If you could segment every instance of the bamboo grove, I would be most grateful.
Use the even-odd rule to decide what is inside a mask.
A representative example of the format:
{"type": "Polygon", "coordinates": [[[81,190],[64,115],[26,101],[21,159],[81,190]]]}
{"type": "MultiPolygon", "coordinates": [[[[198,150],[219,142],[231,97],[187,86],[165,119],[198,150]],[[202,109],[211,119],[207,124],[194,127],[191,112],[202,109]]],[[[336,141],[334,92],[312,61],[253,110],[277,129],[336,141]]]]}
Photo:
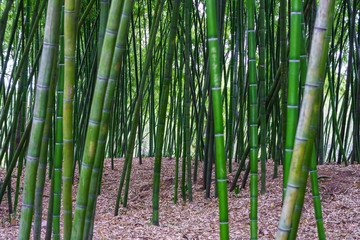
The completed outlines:
{"type": "Polygon", "coordinates": [[[52,239],[92,239],[95,220],[97,197],[100,193],[104,160],[114,163],[114,158],[124,158],[114,213],[119,214],[120,205],[131,206],[129,199],[131,171],[144,161],[153,161],[153,194],[151,224],[158,225],[163,221],[159,207],[162,157],[170,157],[175,168],[174,204],[191,202],[193,185],[200,181],[206,198],[217,197],[219,201],[219,226],[221,239],[229,239],[229,220],[235,225],[237,220],[228,218],[228,192],[241,188],[250,187],[250,211],[249,222],[251,239],[258,239],[258,194],[266,194],[266,174],[283,178],[283,192],[278,201],[283,203],[276,239],[296,239],[309,175],[319,239],[325,239],[317,172],[317,165],[332,163],[348,165],[360,163],[360,15],[360,1],[356,0],[229,0],[110,0],[2,0],[0,4],[0,50],[1,54],[0,109],[0,166],[6,169],[6,175],[0,177],[0,202],[8,206],[9,214],[19,211],[21,215],[18,239],[52,239]],[[43,210],[44,186],[49,181],[51,188],[48,206],[43,210]],[[47,213],[46,236],[41,236],[42,211],[47,213]],[[72,194],[75,174],[79,176],[76,195],[72,194]],[[16,176],[16,188],[12,188],[12,176],[16,176]],[[235,176],[232,182],[227,180],[228,173],[235,176]]]}

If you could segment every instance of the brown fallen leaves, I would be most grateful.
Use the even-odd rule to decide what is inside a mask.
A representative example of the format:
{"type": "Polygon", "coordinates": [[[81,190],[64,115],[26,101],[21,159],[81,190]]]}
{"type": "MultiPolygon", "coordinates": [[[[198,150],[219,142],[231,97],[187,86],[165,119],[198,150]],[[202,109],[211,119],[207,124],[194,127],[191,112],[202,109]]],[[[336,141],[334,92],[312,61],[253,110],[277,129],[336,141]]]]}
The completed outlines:
{"type": "MultiPolygon", "coordinates": [[[[193,185],[193,202],[182,203],[180,188],[178,204],[173,204],[175,159],[165,157],[162,162],[160,197],[160,227],[151,226],[152,202],[153,158],[144,158],[142,166],[138,164],[138,160],[134,159],[129,196],[128,207],[120,209],[118,217],[113,215],[123,159],[115,159],[115,171],[111,170],[110,160],[106,159],[100,196],[98,200],[94,233],[94,239],[219,239],[218,212],[218,204],[212,187],[211,199],[204,199],[205,194],[202,188],[202,164],[199,164],[199,175],[198,182],[193,185]]],[[[358,165],[348,167],[333,165],[319,166],[319,180],[325,229],[327,239],[360,239],[360,169],[358,165]]],[[[281,210],[282,188],[281,167],[278,179],[272,179],[273,167],[270,159],[267,166],[267,193],[259,196],[258,224],[259,239],[273,239],[275,234],[281,210]]],[[[229,194],[229,213],[230,235],[231,239],[249,239],[250,234],[249,223],[249,187],[237,194],[233,192],[229,194]]],[[[308,189],[298,235],[298,239],[317,239],[317,233],[309,182],[308,189]]],[[[16,239],[19,226],[19,212],[8,218],[7,202],[5,198],[0,207],[0,239],[16,239]]],[[[46,227],[46,218],[49,196],[49,180],[47,180],[43,208],[43,225],[42,233],[44,238],[46,227]]],[[[76,177],[73,197],[75,205],[76,189],[78,180],[76,177]]],[[[5,170],[0,168],[0,176],[5,176],[5,170]]],[[[12,178],[12,184],[14,190],[16,178],[12,178]]],[[[230,184],[234,173],[228,175],[230,184]]],[[[235,162],[234,169],[238,166],[235,162]]]]}

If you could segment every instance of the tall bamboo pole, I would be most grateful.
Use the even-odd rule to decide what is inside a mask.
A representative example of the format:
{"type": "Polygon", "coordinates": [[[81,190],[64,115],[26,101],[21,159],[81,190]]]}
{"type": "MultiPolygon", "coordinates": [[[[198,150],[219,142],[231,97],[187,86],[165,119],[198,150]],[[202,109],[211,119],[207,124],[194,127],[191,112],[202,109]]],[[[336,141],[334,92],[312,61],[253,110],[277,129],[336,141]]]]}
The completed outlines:
{"type": "Polygon", "coordinates": [[[64,18],[64,4],[62,7],[60,33],[59,63],[58,72],[57,96],[56,127],[55,139],[56,141],[55,151],[54,170],[54,175],[53,179],[54,183],[54,198],[53,221],[53,239],[60,239],[60,220],[61,198],[61,182],[62,172],[63,150],[63,109],[64,87],[64,34],[63,36],[64,30],[63,20],[64,18]]]}
{"type": "Polygon", "coordinates": [[[63,183],[63,204],[64,226],[64,239],[70,239],[72,226],[72,187],[73,171],[74,149],[74,141],[73,134],[74,136],[73,126],[74,106],[75,78],[75,57],[76,39],[75,10],[76,0],[65,0],[64,5],[64,87],[63,110],[63,175],[62,179],[63,183]]]}
{"type": "Polygon", "coordinates": [[[166,62],[166,66],[164,74],[164,79],[162,83],[162,92],[161,92],[158,122],[156,138],[155,157],[154,169],[153,192],[153,204],[152,225],[159,225],[159,202],[160,180],[161,163],[164,133],[166,117],[168,99],[169,95],[169,89],[172,76],[172,69],[173,57],[175,49],[175,42],[176,38],[180,7],[180,0],[175,0],[172,2],[173,8],[170,29],[167,45],[166,62]]]}
{"type": "Polygon", "coordinates": [[[266,30],[265,25],[265,0],[260,0],[259,27],[259,42],[260,40],[259,49],[259,61],[258,65],[259,77],[259,90],[260,94],[259,95],[260,118],[261,126],[260,131],[261,139],[260,137],[261,153],[261,157],[260,155],[261,163],[261,194],[264,194],[266,190],[266,128],[267,130],[266,121],[266,67],[265,69],[266,49],[265,34],[266,30]]]}
{"type": "MultiPolygon", "coordinates": [[[[41,235],[42,211],[43,195],[45,183],[47,162],[49,145],[49,136],[51,133],[52,122],[52,118],[54,102],[54,97],[56,82],[56,78],[57,74],[56,73],[57,67],[54,63],[52,73],[52,80],[49,87],[49,94],[44,127],[43,131],[43,135],[41,145],[41,151],[39,159],[39,164],[37,174],[37,179],[35,192],[34,229],[33,231],[34,235],[34,239],[40,239],[41,235]]],[[[57,59],[57,56],[54,57],[57,59]]]]}
{"type": "Polygon", "coordinates": [[[320,82],[321,70],[321,60],[324,50],[326,53],[327,47],[325,44],[325,34],[330,20],[330,7],[332,0],[321,0],[318,7],[314,30],[312,40],[312,44],[310,53],[308,69],[304,92],[304,98],[302,103],[295,141],[288,183],[280,220],[276,237],[276,239],[287,239],[291,226],[293,212],[300,185],[301,167],[303,162],[306,146],[308,142],[310,131],[310,125],[320,82]]]}
{"type": "MultiPolygon", "coordinates": [[[[192,45],[191,42],[191,27],[190,23],[191,19],[191,6],[192,0],[185,0],[184,8],[185,32],[184,53],[185,51],[184,58],[185,69],[184,82],[184,129],[183,127],[184,132],[183,137],[184,135],[183,156],[182,160],[184,164],[185,162],[187,173],[187,188],[189,201],[192,201],[192,193],[191,170],[191,140],[190,117],[190,107],[191,103],[190,94],[190,83],[192,75],[190,69],[190,50],[192,45]]],[[[185,182],[185,175],[183,175],[183,182],[185,182]]]]}
{"type": "Polygon", "coordinates": [[[74,216],[74,225],[71,234],[71,239],[82,239],[87,205],[91,174],[94,161],[96,155],[96,151],[98,140],[102,115],[106,90],[108,84],[112,61],[115,47],[116,39],[119,27],[124,0],[114,0],[111,4],[104,40],[97,75],[92,103],[90,112],[85,144],[81,168],[78,191],[76,199],[76,206],[74,216]]]}
{"type": "Polygon", "coordinates": [[[101,182],[100,171],[101,166],[104,162],[106,139],[108,134],[108,130],[110,122],[110,116],[113,104],[116,81],[119,77],[122,63],[124,53],[126,48],[127,34],[131,17],[132,15],[134,0],[125,0],[123,4],[123,8],[118,32],[116,42],[109,78],[109,82],[107,86],[106,91],[100,127],[100,131],[99,135],[94,164],[92,171],[88,197],[88,203],[86,211],[86,216],[84,228],[84,238],[88,238],[92,233],[90,229],[94,219],[95,213],[95,209],[99,186],[101,182]]]}
{"type": "Polygon", "coordinates": [[[257,239],[257,217],[258,178],[258,127],[257,120],[258,116],[258,112],[257,89],[258,91],[256,72],[256,56],[255,27],[255,1],[251,0],[247,2],[248,16],[248,66],[249,88],[249,118],[250,144],[249,142],[250,150],[250,217],[250,223],[251,239],[257,239]]]}
{"type": "Polygon", "coordinates": [[[220,57],[218,41],[218,31],[215,0],[207,0],[206,4],[208,41],[209,47],[210,72],[211,80],[212,95],[214,122],[215,145],[216,159],[216,168],[218,187],[219,211],[220,239],[229,239],[229,229],[227,187],[226,162],[224,144],[224,131],[222,110],[221,89],[221,74],[220,57]]]}
{"type": "Polygon", "coordinates": [[[59,38],[59,26],[61,5],[61,1],[51,0],[48,3],[45,31],[44,36],[43,49],[36,89],[35,105],[34,106],[32,127],[30,137],[28,151],[26,157],[26,166],[24,180],[22,208],[21,212],[20,227],[18,239],[28,239],[30,236],[30,232],[33,214],[35,188],[36,180],[36,173],[38,168],[40,153],[40,148],[44,126],[49,88],[51,80],[51,75],[54,63],[56,65],[56,58],[55,56],[58,48],[59,38]]]}
{"type": "Polygon", "coordinates": [[[115,215],[117,215],[120,201],[121,193],[124,181],[126,170],[130,161],[130,158],[132,158],[134,149],[136,133],[138,125],[138,122],[140,114],[140,110],[143,98],[145,88],[146,80],[148,77],[148,72],[152,59],[153,53],[153,49],[155,44],[156,36],[164,5],[164,0],[158,0],[155,8],[156,16],[155,23],[153,23],[150,34],[150,41],[147,48],[147,55],[145,61],[145,63],[141,77],[140,89],[136,100],[133,117],[133,121],[131,123],[131,130],[130,135],[128,141],[128,146],[126,150],[126,158],[124,162],[124,167],[122,175],[119,186],[118,192],[115,209],[115,215]]]}
{"type": "Polygon", "coordinates": [[[291,10],[290,14],[291,18],[290,20],[291,24],[290,29],[290,40],[289,63],[289,73],[287,103],[287,113],[286,136],[285,151],[284,174],[284,182],[286,187],[288,180],[291,162],[292,153],[293,149],[296,130],[295,126],[297,125],[298,115],[299,95],[300,63],[300,55],[301,43],[300,41],[302,32],[301,31],[302,9],[302,0],[291,0],[291,10]]]}
{"type": "MultiPolygon", "coordinates": [[[[287,11],[286,12],[287,4],[287,0],[280,0],[279,18],[280,52],[280,58],[281,80],[281,126],[280,124],[281,132],[280,130],[281,138],[281,159],[283,163],[283,169],[285,173],[285,163],[284,165],[285,158],[285,154],[286,132],[286,126],[287,122],[286,119],[287,107],[286,109],[287,103],[287,46],[287,31],[286,27],[287,23],[287,17],[286,19],[287,11]]],[[[285,195],[286,185],[286,178],[283,178],[283,190],[285,195]]]]}

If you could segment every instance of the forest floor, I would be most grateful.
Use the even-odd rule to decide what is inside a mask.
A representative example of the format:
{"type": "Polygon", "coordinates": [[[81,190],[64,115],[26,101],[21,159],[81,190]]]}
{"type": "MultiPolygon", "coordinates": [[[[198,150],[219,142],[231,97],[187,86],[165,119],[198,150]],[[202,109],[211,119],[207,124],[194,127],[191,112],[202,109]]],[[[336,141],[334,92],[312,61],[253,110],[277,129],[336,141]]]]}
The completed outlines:
{"type": "MultiPolygon", "coordinates": [[[[113,216],[123,159],[114,159],[114,170],[111,170],[110,160],[106,158],[101,190],[101,194],[98,199],[94,231],[94,239],[219,239],[218,212],[218,202],[214,195],[214,188],[211,189],[211,198],[205,200],[205,193],[202,189],[202,164],[199,164],[199,179],[193,186],[193,202],[182,203],[180,187],[178,204],[173,204],[175,158],[163,158],[162,163],[160,197],[160,227],[151,226],[152,204],[153,158],[143,158],[143,164],[139,166],[137,157],[134,160],[129,195],[128,208],[120,208],[119,216],[113,216]]],[[[318,167],[321,198],[324,223],[327,239],[360,239],[360,164],[347,167],[331,164],[318,167]]],[[[279,168],[278,178],[273,179],[273,165],[270,159],[267,165],[267,174],[266,191],[265,195],[259,195],[258,226],[259,239],[274,239],[281,210],[282,192],[282,167],[279,168]]],[[[229,194],[229,213],[230,239],[249,239],[250,234],[249,219],[249,184],[237,194],[233,192],[229,194]]],[[[298,239],[317,239],[317,232],[310,187],[310,182],[308,184],[303,212],[298,235],[298,239]]],[[[0,206],[0,239],[16,239],[19,226],[19,210],[9,218],[6,196],[0,206]]],[[[47,181],[44,192],[42,232],[44,237],[46,226],[46,216],[49,197],[49,181],[47,181]]],[[[228,185],[230,185],[238,165],[233,163],[233,174],[228,174],[228,185]]],[[[76,170],[73,199],[74,206],[78,179],[78,175],[76,170]]],[[[0,179],[4,178],[5,170],[0,168],[0,179]]],[[[12,179],[13,190],[15,186],[16,178],[14,175],[12,179]]],[[[21,203],[21,194],[19,199],[21,203]]]]}

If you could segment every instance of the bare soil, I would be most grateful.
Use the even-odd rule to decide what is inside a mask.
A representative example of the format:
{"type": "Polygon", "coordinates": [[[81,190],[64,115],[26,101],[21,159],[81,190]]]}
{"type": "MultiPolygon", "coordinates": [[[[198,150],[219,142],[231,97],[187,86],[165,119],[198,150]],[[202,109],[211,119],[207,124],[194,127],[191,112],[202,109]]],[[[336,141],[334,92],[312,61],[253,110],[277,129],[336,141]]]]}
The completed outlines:
{"type": "MultiPolygon", "coordinates": [[[[153,158],[143,158],[143,164],[139,166],[138,159],[134,159],[129,196],[128,207],[120,209],[118,216],[114,216],[114,210],[120,176],[124,159],[114,159],[114,170],[111,170],[110,160],[106,158],[102,182],[101,193],[98,199],[94,231],[94,239],[219,239],[218,212],[218,201],[214,196],[214,191],[212,187],[210,199],[205,199],[205,193],[202,189],[202,163],[199,164],[199,179],[193,186],[193,202],[182,201],[180,188],[178,204],[173,204],[175,158],[163,158],[162,163],[160,198],[160,227],[151,225],[152,203],[153,158]]],[[[324,165],[318,167],[321,198],[324,223],[327,239],[360,239],[360,165],[355,165],[347,167],[335,165],[324,165]]],[[[282,179],[281,166],[279,170],[278,178],[273,179],[273,165],[270,159],[267,165],[267,174],[266,191],[265,195],[259,195],[258,212],[259,239],[274,239],[281,210],[282,192],[282,179]]],[[[229,194],[229,213],[230,239],[249,239],[250,234],[249,221],[249,187],[248,183],[246,189],[242,190],[237,194],[233,192],[229,194]]],[[[317,239],[317,231],[309,182],[298,235],[298,239],[317,239]]],[[[19,211],[9,216],[6,196],[0,206],[0,239],[16,239],[19,227],[19,211]]],[[[49,181],[47,181],[44,194],[42,231],[44,238],[46,227],[46,218],[49,195],[49,181]]],[[[76,190],[78,179],[78,174],[76,170],[73,199],[73,203],[75,206],[76,190]]],[[[229,187],[236,171],[228,175],[228,181],[229,187]]],[[[4,178],[5,170],[0,168],[0,179],[4,178]]],[[[13,190],[17,177],[13,176],[12,180],[13,190]]],[[[238,164],[234,163],[232,167],[236,170],[238,164]]]]}

